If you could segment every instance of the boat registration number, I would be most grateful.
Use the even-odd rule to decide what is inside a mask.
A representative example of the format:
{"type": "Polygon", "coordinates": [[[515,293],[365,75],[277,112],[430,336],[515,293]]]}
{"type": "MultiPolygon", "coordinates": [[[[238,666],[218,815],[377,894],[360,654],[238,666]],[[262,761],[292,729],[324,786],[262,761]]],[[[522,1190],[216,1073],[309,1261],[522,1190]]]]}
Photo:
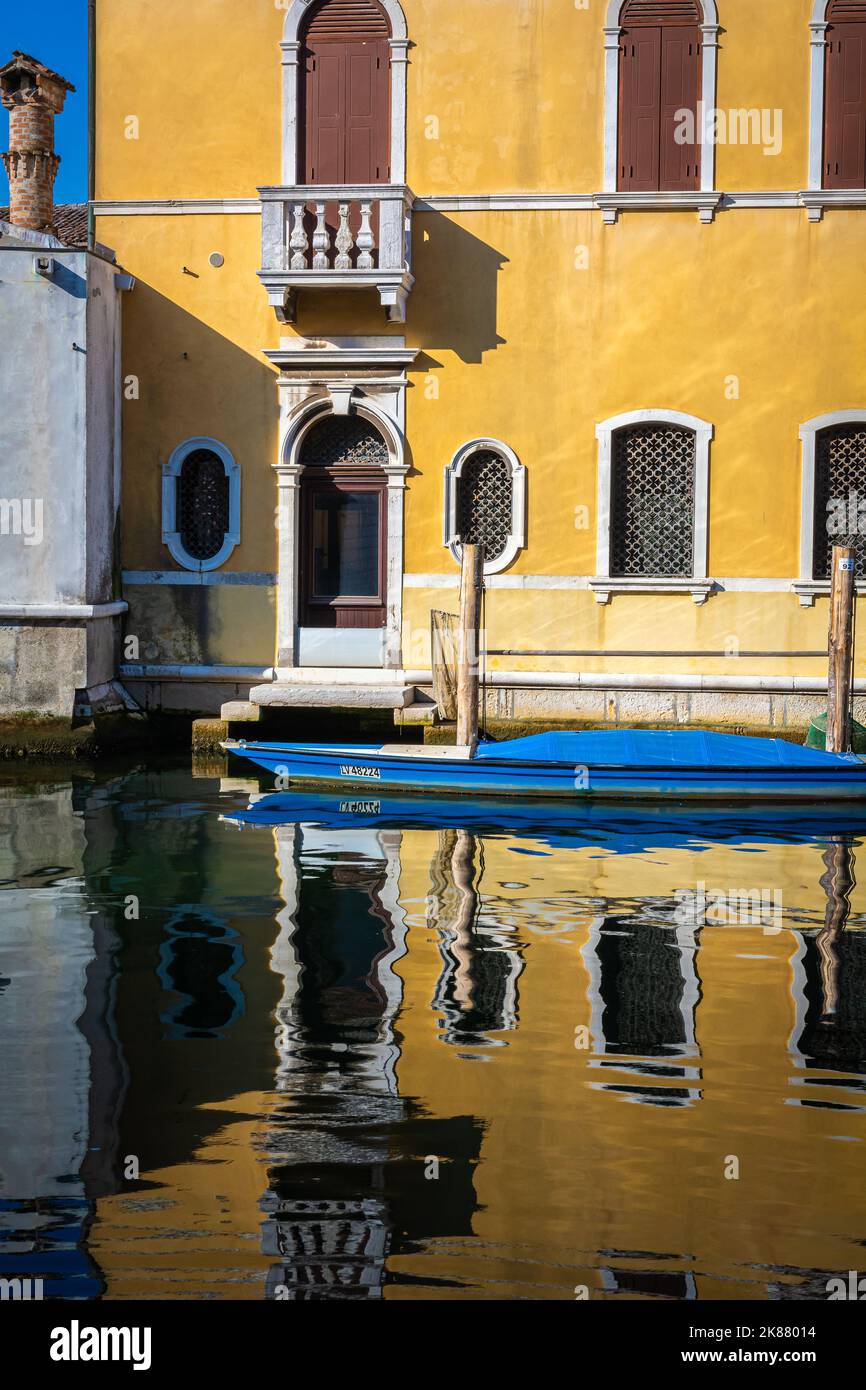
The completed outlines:
{"type": "Polygon", "coordinates": [[[340,803],[340,812],[344,814],[352,814],[375,815],[380,814],[381,804],[379,801],[344,801],[340,803]]]}
{"type": "Polygon", "coordinates": [[[351,765],[341,765],[340,770],[341,776],[357,778],[371,778],[378,779],[382,776],[379,768],[367,767],[351,765]]]}

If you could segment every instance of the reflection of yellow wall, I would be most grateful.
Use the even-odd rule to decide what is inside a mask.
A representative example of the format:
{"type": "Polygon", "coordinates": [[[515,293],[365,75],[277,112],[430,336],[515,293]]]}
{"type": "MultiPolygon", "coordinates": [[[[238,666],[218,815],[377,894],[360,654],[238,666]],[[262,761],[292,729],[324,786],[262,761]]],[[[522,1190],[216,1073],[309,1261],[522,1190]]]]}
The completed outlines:
{"type": "MultiPolygon", "coordinates": [[[[511,575],[586,575],[595,573],[596,423],[618,412],[657,405],[712,421],[709,574],[787,580],[799,573],[800,423],[823,412],[866,404],[861,351],[866,315],[861,212],[837,210],[813,226],[801,208],[722,212],[710,227],[691,213],[625,215],[616,227],[603,226],[598,211],[416,212],[413,233],[415,283],[406,328],[386,330],[373,294],[303,295],[297,329],[279,328],[257,279],[260,227],[257,215],[126,216],[100,219],[98,233],[139,281],[125,308],[124,370],[140,377],[141,397],[124,405],[124,567],[145,570],[168,565],[159,525],[159,467],[177,442],[197,432],[224,439],[243,468],[243,538],[227,569],[275,571],[274,509],[278,416],[274,374],[260,354],[286,335],[401,333],[423,353],[408,391],[407,432],[414,467],[407,490],[405,569],[418,575],[455,572],[442,542],[443,468],[467,439],[488,434],[510,443],[528,469],[528,542],[511,575]],[[576,248],[587,248],[588,269],[575,269],[576,248]],[[575,528],[580,507],[589,508],[589,528],[575,528]],[[725,394],[731,376],[739,377],[739,400],[725,394]],[[218,271],[206,259],[215,249],[227,258],[218,271]]],[[[404,0],[410,35],[408,181],[418,195],[595,191],[603,181],[603,0],[584,10],[551,0],[404,0]]],[[[199,0],[178,7],[155,0],[116,0],[98,9],[98,199],[247,198],[279,177],[281,8],[199,0]],[[129,115],[138,117],[138,139],[125,139],[129,115]]],[[[826,603],[802,611],[794,594],[717,594],[701,609],[682,597],[619,598],[601,612],[590,594],[511,589],[492,596],[489,619],[508,647],[723,648],[732,633],[747,650],[819,650],[826,640],[826,603]]],[[[790,0],[783,24],[772,7],[727,0],[719,59],[719,105],[782,110],[784,139],[777,159],[751,146],[719,147],[717,185],[724,189],[800,189],[807,183],[810,0],[790,0]]],[[[427,664],[430,606],[454,607],[454,592],[407,589],[406,666],[427,664]]],[[[273,660],[272,619],[260,595],[250,601],[252,662],[273,660]]],[[[820,662],[738,661],[735,674],[819,674],[820,662]]],[[[653,658],[647,670],[731,674],[730,663],[653,658]]],[[[639,661],[593,662],[593,670],[641,670],[639,661]]],[[[575,662],[548,660],[544,669],[574,669],[575,662]]]]}
{"type": "Polygon", "coordinates": [[[114,1299],[262,1299],[266,1269],[258,1232],[263,1219],[259,1203],[267,1184],[266,1169],[257,1145],[259,1134],[256,1118],[237,1120],[238,1111],[257,1116],[264,1109],[261,1095],[232,1097],[226,1126],[186,1163],[164,1170],[150,1170],[142,1174],[151,1188],[132,1195],[119,1194],[102,1198],[98,1204],[99,1217],[88,1242],[89,1251],[108,1281],[108,1296],[114,1299]]]}
{"type": "MultiPolygon", "coordinates": [[[[703,1098],[682,1110],[631,1104],[597,1084],[634,1084],[641,1079],[618,1069],[595,1070],[591,1053],[574,1047],[575,1028],[589,1024],[587,977],[581,956],[596,898],[627,904],[704,882],[710,887],[779,887],[786,912],[806,911],[822,922],[825,898],[817,881],[824,868],[814,847],[777,846],[749,857],[718,845],[705,853],[657,850],[650,855],[600,857],[598,848],[555,850],[541,859],[514,853],[515,841],[485,839],[481,892],[487,902],[501,898],[505,923],[516,906],[537,899],[537,921],[554,912],[560,928],[555,934],[518,929],[514,944],[524,944],[525,968],[519,982],[519,1026],[486,1064],[466,1061],[440,1041],[430,998],[442,962],[419,903],[429,891],[434,836],[415,832],[403,834],[401,896],[410,913],[409,951],[396,966],[406,982],[400,1028],[404,1041],[398,1072],[401,1093],[420,1097],[433,1114],[474,1114],[487,1125],[475,1182],[479,1206],[472,1226],[479,1243],[437,1241],[435,1256],[419,1252],[395,1262],[405,1273],[494,1282],[496,1296],[572,1297],[575,1285],[589,1284],[591,1298],[601,1293],[601,1267],[692,1271],[701,1298],[765,1297],[765,1284],[785,1279],[771,1267],[848,1269],[852,1251],[843,1234],[857,1227],[851,1213],[863,1210],[863,1190],[854,1164],[834,1165],[833,1184],[822,1179],[839,1133],[863,1136],[863,1115],[803,1109],[786,1102],[822,1095],[816,1088],[794,1090],[787,1046],[794,1022],[790,963],[797,941],[790,933],[723,927],[703,929],[696,965],[703,992],[697,1013],[698,1079],[653,1083],[697,1087],[703,1098]],[[740,1158],[740,1180],[728,1181],[722,1175],[727,1154],[740,1158]],[[667,1260],[602,1254],[618,1250],[673,1255],[667,1260]],[[791,1220],[820,1206],[814,1220],[791,1220]],[[525,881],[526,889],[499,887],[525,881]]],[[[391,1298],[412,1295],[391,1287],[391,1298]]]]}

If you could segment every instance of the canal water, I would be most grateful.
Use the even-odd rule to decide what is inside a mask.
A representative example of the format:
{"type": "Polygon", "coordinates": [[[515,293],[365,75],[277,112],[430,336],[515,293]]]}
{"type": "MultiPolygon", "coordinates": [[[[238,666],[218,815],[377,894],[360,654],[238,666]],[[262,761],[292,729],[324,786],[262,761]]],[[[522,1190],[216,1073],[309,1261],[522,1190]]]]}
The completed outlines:
{"type": "Polygon", "coordinates": [[[264,785],[222,765],[0,771],[0,1277],[43,1279],[46,1296],[123,1299],[825,1299],[828,1278],[862,1268],[866,1241],[866,899],[855,879],[866,823],[814,807],[781,817],[746,811],[555,809],[264,795],[264,785]]]}

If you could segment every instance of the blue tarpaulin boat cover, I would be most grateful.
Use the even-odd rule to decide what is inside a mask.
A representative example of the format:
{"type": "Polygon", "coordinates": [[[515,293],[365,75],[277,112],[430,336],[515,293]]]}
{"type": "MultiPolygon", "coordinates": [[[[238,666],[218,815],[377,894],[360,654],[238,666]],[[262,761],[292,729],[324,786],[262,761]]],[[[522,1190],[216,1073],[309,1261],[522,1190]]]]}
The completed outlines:
{"type": "Polygon", "coordinates": [[[710,768],[794,767],[859,762],[855,754],[837,755],[780,740],[692,730],[674,731],[653,731],[600,730],[581,732],[548,732],[503,742],[481,742],[478,747],[475,759],[489,759],[563,763],[588,766],[710,768]]]}

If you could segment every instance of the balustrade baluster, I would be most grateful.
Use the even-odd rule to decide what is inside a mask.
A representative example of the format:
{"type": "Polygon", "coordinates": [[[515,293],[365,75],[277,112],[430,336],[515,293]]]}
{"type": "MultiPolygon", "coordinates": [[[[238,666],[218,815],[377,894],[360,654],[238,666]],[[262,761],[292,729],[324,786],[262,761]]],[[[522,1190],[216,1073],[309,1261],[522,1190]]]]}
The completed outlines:
{"type": "Polygon", "coordinates": [[[329,268],[328,253],[330,249],[330,239],[325,220],[325,203],[316,203],[317,224],[313,236],[313,247],[314,251],[313,270],[325,270],[329,268]]]}
{"type": "Polygon", "coordinates": [[[338,252],[335,262],[335,270],[348,270],[352,268],[351,258],[349,254],[354,244],[353,238],[349,228],[349,203],[341,203],[339,207],[340,224],[335,240],[335,245],[338,252]]]}
{"type": "Polygon", "coordinates": [[[362,270],[367,270],[375,268],[372,253],[375,244],[371,224],[372,211],[373,203],[368,201],[360,203],[361,217],[361,226],[356,239],[356,243],[359,253],[357,260],[357,269],[362,270]]]}
{"type": "Polygon", "coordinates": [[[291,270],[306,270],[308,266],[309,239],[304,228],[304,204],[295,204],[293,211],[293,221],[289,245],[292,252],[291,265],[291,270]]]}

